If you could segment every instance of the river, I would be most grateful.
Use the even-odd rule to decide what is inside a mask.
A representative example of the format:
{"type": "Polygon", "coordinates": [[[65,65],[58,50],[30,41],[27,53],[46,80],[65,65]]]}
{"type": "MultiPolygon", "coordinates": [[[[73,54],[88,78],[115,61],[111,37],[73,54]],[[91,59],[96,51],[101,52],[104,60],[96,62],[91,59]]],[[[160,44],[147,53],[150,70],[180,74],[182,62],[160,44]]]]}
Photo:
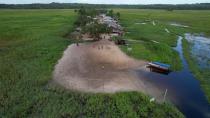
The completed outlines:
{"type": "Polygon", "coordinates": [[[163,96],[166,89],[168,90],[166,97],[168,101],[169,101],[176,105],[181,112],[188,118],[210,118],[210,106],[205,96],[203,91],[201,89],[199,81],[197,80],[189,70],[188,65],[183,55],[182,47],[182,43],[183,37],[179,36],[178,38],[177,45],[174,49],[178,52],[180,57],[182,61],[183,67],[181,71],[173,72],[167,75],[159,74],[160,73],[150,72],[145,74],[145,72],[141,72],[141,70],[138,71],[139,75],[140,76],[144,76],[145,80],[146,81],[150,83],[154,86],[158,88],[162,93],[159,97],[163,99],[163,96]]]}

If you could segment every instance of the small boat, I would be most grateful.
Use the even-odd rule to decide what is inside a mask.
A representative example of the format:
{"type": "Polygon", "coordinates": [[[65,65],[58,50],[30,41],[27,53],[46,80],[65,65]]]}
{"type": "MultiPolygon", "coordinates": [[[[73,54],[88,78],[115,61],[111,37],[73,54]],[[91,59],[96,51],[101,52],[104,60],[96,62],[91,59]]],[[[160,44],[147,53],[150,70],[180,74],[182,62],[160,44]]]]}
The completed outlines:
{"type": "Polygon", "coordinates": [[[155,72],[166,74],[170,73],[170,68],[171,66],[170,65],[158,62],[151,62],[147,64],[147,68],[150,68],[150,71],[155,72]]]}
{"type": "Polygon", "coordinates": [[[121,39],[117,39],[115,42],[116,45],[126,45],[126,40],[121,39]]]}

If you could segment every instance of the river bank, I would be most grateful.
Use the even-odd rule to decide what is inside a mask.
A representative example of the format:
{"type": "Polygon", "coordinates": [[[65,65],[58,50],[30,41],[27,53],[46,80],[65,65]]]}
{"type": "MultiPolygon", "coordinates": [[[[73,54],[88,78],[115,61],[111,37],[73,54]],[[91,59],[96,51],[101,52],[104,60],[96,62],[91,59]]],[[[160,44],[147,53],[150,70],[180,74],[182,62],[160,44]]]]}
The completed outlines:
{"type": "MultiPolygon", "coordinates": [[[[198,59],[197,60],[195,56],[193,56],[192,52],[193,44],[187,41],[188,40],[183,40],[183,46],[184,56],[186,59],[189,65],[189,67],[192,72],[200,82],[201,85],[204,91],[209,102],[210,102],[210,85],[209,87],[210,79],[209,81],[210,77],[210,69],[208,68],[202,68],[198,65],[196,64],[199,64],[198,59]]],[[[202,54],[202,51],[201,51],[197,53],[198,55],[198,53],[202,54]]],[[[207,54],[203,56],[208,56],[208,54],[207,54]]]]}

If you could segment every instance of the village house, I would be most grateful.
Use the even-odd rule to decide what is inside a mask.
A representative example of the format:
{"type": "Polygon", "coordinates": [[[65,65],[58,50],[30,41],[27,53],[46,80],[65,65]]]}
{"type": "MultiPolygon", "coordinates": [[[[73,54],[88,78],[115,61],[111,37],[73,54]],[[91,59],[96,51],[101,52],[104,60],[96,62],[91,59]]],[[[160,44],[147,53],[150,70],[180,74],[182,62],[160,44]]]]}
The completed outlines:
{"type": "Polygon", "coordinates": [[[116,36],[116,35],[119,36],[120,34],[120,37],[123,33],[123,29],[118,23],[118,21],[109,16],[104,15],[106,14],[102,14],[97,17],[99,23],[103,24],[107,24],[109,28],[110,27],[111,27],[113,31],[112,30],[112,34],[116,36]]]}

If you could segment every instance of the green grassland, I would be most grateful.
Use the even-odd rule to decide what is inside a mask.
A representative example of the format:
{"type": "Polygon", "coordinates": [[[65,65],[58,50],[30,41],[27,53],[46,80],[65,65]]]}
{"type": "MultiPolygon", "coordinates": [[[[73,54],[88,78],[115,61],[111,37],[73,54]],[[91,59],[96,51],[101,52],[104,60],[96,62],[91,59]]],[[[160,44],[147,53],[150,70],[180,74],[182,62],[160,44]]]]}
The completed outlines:
{"type": "Polygon", "coordinates": [[[176,108],[169,104],[149,103],[149,97],[137,92],[131,92],[112,94],[92,94],[67,91],[57,87],[52,86],[48,84],[52,77],[53,69],[59,58],[61,58],[64,49],[72,42],[62,37],[67,33],[72,30],[76,16],[73,10],[0,10],[0,117],[51,117],[62,117],[64,118],[81,117],[140,117],[144,118],[149,117],[155,118],[166,117],[183,117],[179,111],[176,108]]]}
{"type": "MultiPolygon", "coordinates": [[[[186,33],[203,33],[207,36],[210,36],[210,10],[205,11],[179,10],[172,11],[174,12],[163,10],[137,10],[135,9],[131,10],[117,9],[121,14],[121,23],[125,28],[126,32],[131,32],[125,35],[125,39],[130,39],[144,41],[142,42],[135,42],[128,41],[131,43],[128,47],[132,47],[132,52],[127,51],[127,46],[122,46],[122,50],[134,57],[138,59],[144,59],[150,61],[159,61],[165,63],[171,64],[173,70],[181,70],[181,63],[177,53],[170,47],[176,47],[177,35],[183,36],[185,32],[186,33]],[[172,22],[174,22],[189,26],[189,28],[184,28],[168,25],[172,22]],[[165,27],[171,32],[170,34],[165,31],[165,27]],[[142,22],[148,23],[144,25],[140,24],[134,24],[137,23],[141,23],[142,22]],[[153,26],[152,21],[156,21],[156,26],[153,26]],[[160,42],[161,43],[154,43],[153,40],[160,42]]],[[[196,77],[200,82],[203,89],[206,94],[209,101],[210,101],[210,70],[206,69],[206,70],[199,69],[190,53],[190,44],[186,40],[182,40],[184,41],[183,45],[184,49],[184,55],[188,62],[191,70],[196,77]]]]}
{"type": "MultiPolygon", "coordinates": [[[[173,70],[177,70],[181,69],[181,62],[179,58],[178,53],[171,48],[171,46],[175,47],[176,45],[176,34],[168,34],[165,30],[165,28],[170,28],[170,26],[168,26],[158,19],[156,19],[152,13],[154,12],[149,10],[148,11],[142,10],[137,11],[135,10],[131,10],[129,11],[121,11],[121,22],[122,24],[125,28],[128,33],[126,33],[125,38],[127,39],[140,40],[144,42],[135,43],[134,42],[132,46],[133,50],[130,55],[133,55],[135,58],[140,59],[144,59],[150,61],[159,61],[165,63],[171,64],[173,69],[173,70]],[[154,19],[156,24],[154,27],[152,23],[154,19]],[[137,23],[141,23],[143,22],[148,24],[135,24],[137,23]],[[157,43],[152,41],[156,41],[160,43],[157,43]]],[[[126,46],[121,49],[126,50],[126,46]]],[[[159,12],[156,12],[156,14],[160,14],[159,12]]],[[[174,31],[176,29],[172,27],[174,31]]]]}

